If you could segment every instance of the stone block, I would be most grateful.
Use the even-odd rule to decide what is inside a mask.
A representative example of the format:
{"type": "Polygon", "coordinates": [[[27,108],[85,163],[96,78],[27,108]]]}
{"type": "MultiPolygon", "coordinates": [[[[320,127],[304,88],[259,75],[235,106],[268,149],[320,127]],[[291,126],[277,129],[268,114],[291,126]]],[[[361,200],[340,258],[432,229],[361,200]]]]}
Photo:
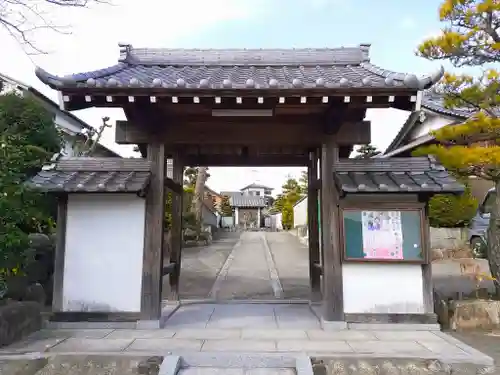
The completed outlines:
{"type": "Polygon", "coordinates": [[[348,341],[349,344],[355,352],[359,353],[370,354],[385,354],[402,353],[410,355],[417,355],[423,352],[429,353],[430,351],[425,348],[416,342],[408,341],[383,341],[385,342],[377,341],[348,341]]]}
{"type": "Polygon", "coordinates": [[[394,323],[385,324],[383,323],[348,323],[348,328],[354,330],[361,330],[380,331],[384,330],[401,331],[440,331],[440,324],[416,324],[394,323]]]}
{"type": "Polygon", "coordinates": [[[136,327],[137,329],[146,330],[151,330],[160,329],[162,324],[161,320],[139,320],[138,322],[137,320],[136,327]]]}
{"type": "Polygon", "coordinates": [[[118,352],[122,351],[126,348],[131,344],[132,340],[128,339],[88,339],[74,338],[70,338],[55,346],[50,349],[51,352],[65,353],[70,352],[89,352],[93,353],[102,352],[118,352]]]}
{"type": "Polygon", "coordinates": [[[107,337],[107,336],[114,331],[110,329],[80,329],[82,330],[74,329],[76,330],[68,329],[43,329],[29,336],[31,338],[35,339],[39,339],[58,338],[63,339],[72,337],[75,338],[93,338],[95,339],[107,337]]]}
{"type": "Polygon", "coordinates": [[[107,339],[143,339],[150,338],[154,339],[171,338],[175,335],[175,331],[163,329],[154,330],[146,329],[142,330],[138,329],[119,329],[113,331],[104,338],[107,339]]]}
{"type": "Polygon", "coordinates": [[[214,339],[239,339],[241,336],[241,331],[238,329],[223,329],[225,330],[217,329],[181,329],[176,331],[175,336],[176,339],[197,339],[201,340],[214,339]]]}
{"type": "Polygon", "coordinates": [[[329,341],[360,340],[375,340],[376,338],[373,332],[367,331],[345,330],[329,330],[331,331],[323,330],[308,330],[307,333],[309,339],[318,341],[323,340],[329,341]]]}
{"type": "Polygon", "coordinates": [[[302,330],[284,329],[243,329],[241,335],[242,339],[272,340],[284,340],[288,339],[307,340],[308,338],[306,331],[302,330]]]}
{"type": "Polygon", "coordinates": [[[173,352],[181,350],[191,350],[200,351],[203,341],[199,340],[167,339],[137,339],[132,342],[130,346],[127,347],[126,351],[132,352],[139,351],[149,351],[157,353],[162,353],[173,352]]]}
{"type": "Polygon", "coordinates": [[[277,348],[279,351],[302,352],[318,352],[341,353],[352,353],[353,350],[346,341],[314,341],[310,340],[306,341],[292,340],[279,340],[277,343],[277,348]]]}
{"type": "Polygon", "coordinates": [[[202,351],[222,351],[226,352],[228,351],[261,352],[272,352],[276,351],[276,344],[274,341],[264,340],[206,340],[203,346],[202,351]]]}
{"type": "Polygon", "coordinates": [[[450,307],[452,314],[450,321],[450,328],[458,331],[472,329],[485,329],[487,330],[500,328],[500,301],[476,300],[464,300],[462,301],[454,301],[450,307]]]}
{"type": "Polygon", "coordinates": [[[9,302],[5,305],[0,307],[0,347],[8,345],[25,338],[34,332],[42,328],[42,319],[41,312],[42,306],[35,302],[27,301],[25,302],[9,302]]]}
{"type": "Polygon", "coordinates": [[[390,331],[371,331],[370,333],[380,340],[395,341],[415,341],[419,340],[434,341],[443,341],[443,339],[432,332],[434,331],[390,331]]]}

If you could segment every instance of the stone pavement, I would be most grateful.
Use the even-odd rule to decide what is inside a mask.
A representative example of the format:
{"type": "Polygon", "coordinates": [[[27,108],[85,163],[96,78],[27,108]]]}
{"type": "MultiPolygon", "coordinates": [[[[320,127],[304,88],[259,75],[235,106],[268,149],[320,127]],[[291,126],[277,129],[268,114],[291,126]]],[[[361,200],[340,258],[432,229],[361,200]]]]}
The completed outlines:
{"type": "MultiPolygon", "coordinates": [[[[207,246],[187,247],[182,249],[182,268],[180,278],[179,292],[181,299],[204,299],[208,298],[212,287],[220,270],[226,261],[240,237],[240,233],[232,232],[222,232],[219,238],[213,241],[211,245],[207,246]]],[[[165,277],[163,282],[167,284],[164,290],[168,292],[169,288],[168,283],[168,277],[165,277]]]]}
{"type": "Polygon", "coordinates": [[[214,241],[210,246],[183,249],[180,288],[180,299],[237,300],[309,299],[308,251],[296,238],[285,232],[237,232],[222,233],[222,238],[214,241]]]}
{"type": "Polygon", "coordinates": [[[210,358],[225,358],[229,355],[296,355],[304,353],[310,356],[325,358],[340,357],[436,359],[448,363],[474,363],[484,365],[492,365],[492,359],[450,336],[439,331],[418,331],[388,330],[381,326],[379,330],[353,330],[331,331],[322,330],[318,319],[308,304],[255,304],[231,303],[226,304],[194,304],[182,305],[167,321],[164,329],[156,330],[119,329],[41,330],[20,343],[0,349],[0,355],[30,353],[43,353],[47,355],[67,354],[90,355],[96,354],[147,355],[164,355],[171,354],[186,357],[196,355],[204,355],[210,358]]]}
{"type": "Polygon", "coordinates": [[[310,294],[309,275],[309,255],[308,248],[299,242],[298,238],[286,232],[265,232],[265,236],[278,273],[279,279],[283,290],[282,299],[298,299],[309,300],[311,296],[310,294]]]}

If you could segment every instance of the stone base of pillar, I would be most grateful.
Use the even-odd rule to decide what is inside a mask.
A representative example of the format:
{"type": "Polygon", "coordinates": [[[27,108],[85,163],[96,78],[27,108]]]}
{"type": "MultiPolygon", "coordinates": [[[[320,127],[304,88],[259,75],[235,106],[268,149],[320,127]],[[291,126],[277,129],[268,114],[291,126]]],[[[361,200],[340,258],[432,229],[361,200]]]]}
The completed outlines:
{"type": "Polygon", "coordinates": [[[158,329],[162,328],[163,325],[161,320],[138,320],[136,324],[136,329],[149,330],[158,329]]]}
{"type": "Polygon", "coordinates": [[[348,329],[348,325],[347,322],[343,321],[327,321],[322,318],[321,319],[321,328],[326,331],[339,331],[348,329]]]}

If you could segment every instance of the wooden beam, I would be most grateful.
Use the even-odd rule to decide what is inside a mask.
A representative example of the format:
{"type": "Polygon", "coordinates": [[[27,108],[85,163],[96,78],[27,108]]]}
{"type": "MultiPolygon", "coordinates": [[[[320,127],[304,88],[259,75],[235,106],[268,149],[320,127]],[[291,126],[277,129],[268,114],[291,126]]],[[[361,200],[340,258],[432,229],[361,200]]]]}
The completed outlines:
{"type": "Polygon", "coordinates": [[[54,267],[53,282],[52,312],[61,312],[63,309],[63,293],[64,271],[66,237],[67,210],[68,197],[67,195],[58,195],[57,224],[56,228],[57,232],[57,239],[56,243],[54,267]]]}
{"type": "MultiPolygon", "coordinates": [[[[170,262],[175,264],[175,268],[170,274],[170,287],[169,300],[176,301],[179,299],[179,286],[181,267],[182,232],[182,206],[183,194],[177,194],[172,196],[171,235],[171,245],[170,262]]],[[[179,153],[174,153],[172,159],[173,165],[172,178],[173,182],[181,186],[183,181],[184,164],[184,160],[180,157],[179,153]]]]}
{"type": "Polygon", "coordinates": [[[338,153],[338,146],[335,142],[335,136],[325,136],[325,142],[322,146],[321,163],[321,213],[323,245],[323,255],[324,259],[323,268],[323,318],[327,321],[344,321],[343,300],[343,283],[342,274],[341,251],[339,237],[339,211],[338,194],[333,180],[332,171],[339,158],[338,153]]]}
{"type": "MultiPolygon", "coordinates": [[[[124,121],[117,121],[116,126],[115,141],[119,144],[131,144],[150,143],[154,141],[162,142],[173,145],[186,144],[203,145],[259,145],[266,144],[315,146],[322,143],[324,134],[322,127],[319,123],[307,118],[299,123],[295,120],[289,123],[266,119],[254,119],[252,124],[244,121],[232,122],[224,118],[219,118],[217,123],[181,123],[152,130],[135,123],[124,121]]],[[[338,130],[336,140],[338,145],[368,144],[371,138],[369,121],[344,122],[338,130]]]]}
{"type": "Polygon", "coordinates": [[[223,155],[191,155],[184,158],[186,165],[193,166],[259,166],[263,167],[284,166],[306,166],[308,162],[308,158],[305,156],[300,157],[280,155],[256,156],[245,156],[223,155]]]}
{"type": "Polygon", "coordinates": [[[321,296],[321,276],[316,267],[314,266],[320,262],[319,235],[318,210],[318,191],[317,187],[318,175],[318,153],[316,149],[309,153],[308,178],[308,189],[307,204],[308,210],[307,214],[308,232],[309,260],[309,270],[310,284],[313,301],[320,300],[321,296]]]}
{"type": "Polygon", "coordinates": [[[151,173],[151,180],[146,199],[145,239],[144,243],[143,266],[141,309],[141,319],[155,321],[160,319],[161,315],[161,298],[162,278],[163,256],[162,256],[164,233],[165,199],[165,184],[164,186],[166,168],[165,147],[162,143],[154,143],[148,145],[147,154],[148,160],[152,162],[151,173]]]}
{"type": "Polygon", "coordinates": [[[176,194],[182,194],[184,190],[182,184],[175,182],[170,178],[166,177],[165,180],[165,186],[170,190],[176,194]]]}

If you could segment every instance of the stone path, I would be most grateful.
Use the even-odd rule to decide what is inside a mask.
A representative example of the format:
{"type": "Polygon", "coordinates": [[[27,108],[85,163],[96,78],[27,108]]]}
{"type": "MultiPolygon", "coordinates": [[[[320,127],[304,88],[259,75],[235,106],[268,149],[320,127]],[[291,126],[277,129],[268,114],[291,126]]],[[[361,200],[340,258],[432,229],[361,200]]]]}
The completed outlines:
{"type": "Polygon", "coordinates": [[[296,238],[285,232],[276,233],[272,232],[245,232],[241,233],[222,233],[222,239],[214,241],[210,246],[183,249],[183,253],[180,290],[181,299],[240,300],[309,299],[308,251],[296,238]]]}
{"type": "Polygon", "coordinates": [[[165,328],[160,330],[145,330],[131,329],[43,330],[36,333],[26,340],[0,350],[0,357],[8,354],[39,353],[46,355],[117,355],[174,355],[192,359],[201,355],[212,359],[212,367],[217,367],[218,361],[227,361],[230,356],[253,355],[264,356],[269,355],[290,356],[304,354],[316,357],[393,358],[435,359],[456,363],[475,363],[483,365],[492,365],[492,359],[441,331],[418,331],[388,330],[381,326],[379,330],[353,330],[331,331],[322,330],[318,319],[309,306],[302,304],[256,304],[230,303],[226,304],[195,304],[183,305],[167,320],[165,328]]]}
{"type": "Polygon", "coordinates": [[[297,299],[310,300],[309,270],[309,257],[308,248],[299,242],[298,238],[284,232],[266,232],[265,236],[276,267],[283,290],[282,299],[297,299]]]}
{"type": "MultiPolygon", "coordinates": [[[[224,264],[229,255],[240,238],[240,234],[235,232],[222,232],[219,238],[209,246],[187,247],[182,249],[182,267],[180,279],[180,286],[179,290],[181,299],[204,299],[208,298],[213,285],[221,268],[224,264]]],[[[168,283],[168,278],[164,277],[164,283],[168,283]]],[[[169,291],[168,287],[163,290],[169,291]]]]}

